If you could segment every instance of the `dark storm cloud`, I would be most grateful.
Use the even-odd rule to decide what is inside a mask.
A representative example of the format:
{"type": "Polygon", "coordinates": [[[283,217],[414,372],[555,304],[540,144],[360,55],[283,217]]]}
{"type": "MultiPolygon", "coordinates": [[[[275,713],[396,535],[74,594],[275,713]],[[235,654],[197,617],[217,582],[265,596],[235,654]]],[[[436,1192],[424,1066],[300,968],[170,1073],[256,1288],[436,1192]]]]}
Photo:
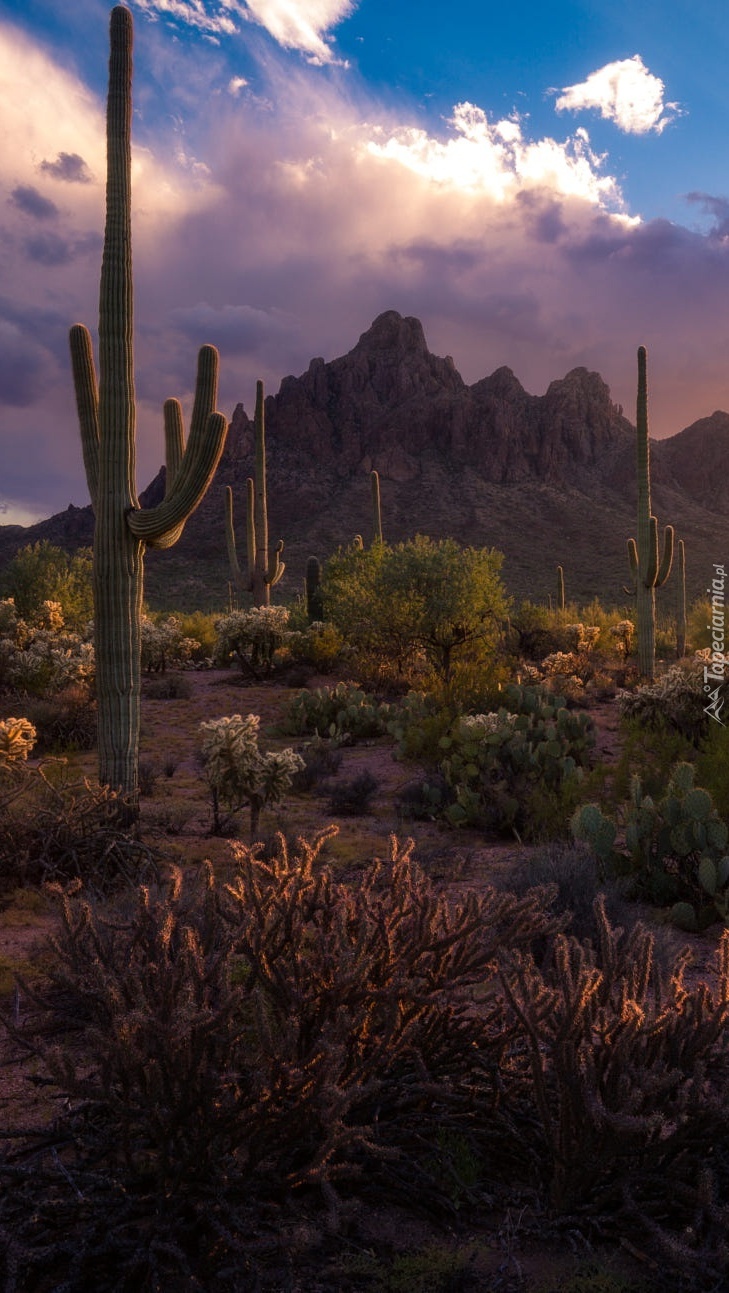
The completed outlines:
{"type": "Polygon", "coordinates": [[[46,387],[44,375],[48,362],[48,357],[41,348],[30,344],[12,328],[5,325],[0,320],[0,389],[4,403],[15,408],[30,407],[46,387]]]}
{"type": "Polygon", "coordinates": [[[77,153],[60,152],[54,163],[44,159],[40,164],[40,170],[56,179],[71,183],[89,184],[93,177],[84,159],[77,153]]]}
{"type": "Polygon", "coordinates": [[[244,305],[227,305],[222,308],[214,308],[204,302],[194,306],[172,311],[169,317],[172,327],[198,344],[213,344],[225,355],[257,354],[270,341],[284,339],[290,329],[285,320],[275,318],[268,312],[244,305]]]}
{"type": "Polygon", "coordinates": [[[25,214],[41,220],[54,219],[60,214],[56,204],[43,196],[33,185],[19,185],[13,190],[9,200],[14,206],[25,214]]]}
{"type": "Polygon", "coordinates": [[[65,237],[51,232],[43,234],[38,234],[25,239],[23,246],[28,259],[38,264],[48,267],[66,266],[79,257],[95,251],[102,245],[101,235],[93,233],[75,237],[65,237]]]}

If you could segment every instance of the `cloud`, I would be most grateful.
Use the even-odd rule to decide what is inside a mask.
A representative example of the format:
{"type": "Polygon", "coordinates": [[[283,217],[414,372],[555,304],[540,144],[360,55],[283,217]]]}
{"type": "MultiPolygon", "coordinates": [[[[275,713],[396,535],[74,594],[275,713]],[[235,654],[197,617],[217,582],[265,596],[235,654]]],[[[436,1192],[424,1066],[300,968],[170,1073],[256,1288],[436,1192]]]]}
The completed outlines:
{"type": "Polygon", "coordinates": [[[57,206],[50,200],[46,198],[32,185],[18,185],[12,192],[9,200],[16,207],[25,214],[40,220],[55,218],[59,213],[57,206]]]}
{"type": "MultiPolygon", "coordinates": [[[[133,217],[139,484],[147,484],[163,460],[162,402],[175,394],[189,413],[198,347],[211,341],[221,349],[220,408],[229,415],[241,399],[250,408],[257,377],[273,392],[287,373],[303,373],[314,355],[332,359],[351,348],[376,315],[389,308],[421,318],[431,350],[450,355],[468,383],[507,364],[534,394],[578,364],[601,372],[618,402],[635,407],[635,347],[650,348],[652,433],[664,435],[729,402],[724,341],[729,332],[729,244],[721,240],[729,215],[725,199],[696,195],[714,220],[714,236],[661,221],[641,222],[627,214],[608,159],[596,154],[582,128],[563,139],[538,137],[525,119],[492,117],[476,104],[459,104],[437,129],[369,97],[355,76],[324,75],[260,38],[250,78],[256,93],[230,94],[231,63],[199,40],[171,42],[161,23],[155,30],[155,77],[139,85],[146,147],[134,146],[133,217]],[[182,122],[153,133],[155,94],[167,113],[178,113],[182,122]],[[171,96],[173,76],[190,100],[171,96]]],[[[0,84],[7,144],[0,166],[0,354],[0,415],[5,493],[16,500],[44,499],[47,512],[87,499],[68,359],[68,326],[83,320],[95,331],[98,314],[99,241],[103,225],[104,123],[101,101],[44,52],[0,23],[0,84]],[[64,177],[63,204],[51,227],[34,222],[8,199],[19,186],[34,186],[43,197],[55,196],[64,177]],[[82,158],[92,178],[79,184],[64,156],[82,158]]]]}
{"type": "Polygon", "coordinates": [[[650,131],[660,133],[681,112],[677,103],[664,101],[664,82],[648,70],[638,54],[630,58],[612,62],[590,74],[585,81],[563,89],[555,105],[557,111],[580,111],[588,109],[597,110],[603,118],[613,122],[625,133],[645,134],[650,131]]]}
{"type": "Polygon", "coordinates": [[[439,184],[482,193],[500,204],[526,190],[545,189],[560,195],[578,197],[602,207],[623,208],[622,198],[614,177],[599,174],[604,159],[592,151],[587,132],[581,128],[563,144],[549,138],[533,141],[525,141],[520,121],[514,118],[491,122],[482,109],[466,101],[456,105],[448,122],[454,134],[443,143],[419,128],[401,127],[382,140],[383,128],[376,127],[368,148],[373,155],[394,161],[439,184]]]}
{"type": "Polygon", "coordinates": [[[48,174],[54,178],[71,183],[79,183],[86,184],[91,182],[92,177],[88,167],[82,156],[77,153],[60,152],[55,161],[51,162],[45,159],[41,161],[39,168],[41,172],[48,174]]]}
{"type": "Polygon", "coordinates": [[[357,0],[244,0],[159,0],[134,0],[135,6],[154,19],[160,17],[192,27],[214,40],[235,35],[240,29],[238,19],[251,21],[264,28],[280,46],[303,53],[311,63],[322,65],[337,62],[327,39],[330,30],[353,12],[357,0]]]}
{"type": "Polygon", "coordinates": [[[254,21],[263,26],[283,48],[295,49],[305,53],[311,62],[322,64],[334,62],[334,57],[326,39],[326,34],[335,26],[354,11],[355,0],[247,0],[247,9],[254,21]]]}
{"type": "Polygon", "coordinates": [[[159,16],[194,28],[206,35],[216,37],[222,35],[229,36],[237,33],[238,27],[230,11],[240,10],[239,6],[225,2],[208,4],[201,0],[134,0],[134,6],[155,20],[159,16]]]}

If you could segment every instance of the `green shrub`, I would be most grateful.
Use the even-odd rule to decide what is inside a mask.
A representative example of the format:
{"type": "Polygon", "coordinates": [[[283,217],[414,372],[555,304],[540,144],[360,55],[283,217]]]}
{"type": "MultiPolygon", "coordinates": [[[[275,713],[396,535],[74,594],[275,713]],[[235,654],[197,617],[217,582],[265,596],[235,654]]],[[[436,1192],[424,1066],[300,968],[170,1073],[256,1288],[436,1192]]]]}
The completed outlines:
{"type": "Polygon", "coordinates": [[[402,679],[425,667],[447,685],[459,660],[482,663],[491,659],[501,646],[502,628],[509,604],[500,576],[502,555],[494,550],[462,547],[452,539],[436,541],[420,535],[394,547],[376,542],[370,549],[343,549],[326,563],[322,587],[326,619],[332,621],[358,653],[376,657],[402,679]]]}

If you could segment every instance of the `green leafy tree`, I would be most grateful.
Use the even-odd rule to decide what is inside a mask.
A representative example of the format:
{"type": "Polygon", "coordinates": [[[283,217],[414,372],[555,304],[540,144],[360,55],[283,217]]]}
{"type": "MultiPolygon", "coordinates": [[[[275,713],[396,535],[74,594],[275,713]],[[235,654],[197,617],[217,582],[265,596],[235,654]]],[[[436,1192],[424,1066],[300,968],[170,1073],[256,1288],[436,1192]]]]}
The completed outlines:
{"type": "Polygon", "coordinates": [[[3,595],[13,597],[18,614],[26,620],[35,621],[43,615],[43,602],[50,601],[60,603],[65,625],[76,630],[83,628],[93,617],[92,568],[92,551],[85,547],[72,555],[45,540],[22,548],[6,567],[2,581],[3,595]]]}
{"type": "Polygon", "coordinates": [[[394,659],[402,673],[420,652],[440,679],[448,684],[455,664],[459,659],[483,660],[495,651],[509,604],[500,576],[502,554],[490,549],[463,548],[453,539],[436,540],[421,535],[395,546],[376,544],[369,551],[350,549],[333,557],[326,567],[324,586],[325,612],[355,647],[394,659]]]}

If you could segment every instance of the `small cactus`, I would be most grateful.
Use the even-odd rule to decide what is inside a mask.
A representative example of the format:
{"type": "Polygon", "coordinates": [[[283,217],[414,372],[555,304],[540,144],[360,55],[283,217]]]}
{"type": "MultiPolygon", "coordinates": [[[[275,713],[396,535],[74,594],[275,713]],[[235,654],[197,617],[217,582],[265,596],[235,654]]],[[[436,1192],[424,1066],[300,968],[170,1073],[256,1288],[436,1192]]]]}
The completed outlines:
{"type": "Polygon", "coordinates": [[[559,613],[565,610],[565,588],[563,567],[558,564],[556,568],[557,574],[557,582],[556,609],[559,613]]]}

